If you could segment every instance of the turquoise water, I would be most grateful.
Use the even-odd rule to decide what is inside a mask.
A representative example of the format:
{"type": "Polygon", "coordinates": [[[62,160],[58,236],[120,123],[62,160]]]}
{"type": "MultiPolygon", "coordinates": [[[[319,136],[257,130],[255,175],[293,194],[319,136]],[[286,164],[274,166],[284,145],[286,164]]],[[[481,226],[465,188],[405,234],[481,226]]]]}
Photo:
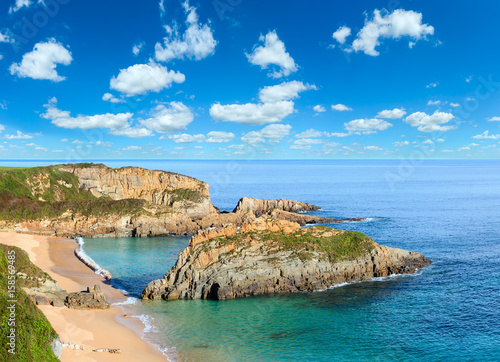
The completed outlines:
{"type": "MultiPolygon", "coordinates": [[[[148,325],[145,337],[168,349],[167,355],[179,360],[198,361],[330,361],[334,360],[379,361],[500,360],[500,161],[429,161],[403,172],[400,161],[265,161],[239,162],[237,171],[229,162],[170,162],[136,161],[135,165],[184,173],[209,182],[214,204],[224,210],[232,210],[240,196],[268,198],[285,197],[313,203],[324,207],[315,214],[332,217],[367,217],[371,221],[330,226],[364,232],[380,243],[423,253],[435,263],[411,276],[401,276],[343,286],[322,292],[267,296],[220,302],[210,301],[140,301],[125,307],[134,315],[140,316],[148,325]]],[[[146,239],[86,239],[84,249],[99,264],[113,273],[113,285],[136,297],[148,282],[165,274],[188,242],[186,238],[165,237],[146,239]]],[[[118,166],[120,162],[108,162],[109,166],[118,166]]]]}

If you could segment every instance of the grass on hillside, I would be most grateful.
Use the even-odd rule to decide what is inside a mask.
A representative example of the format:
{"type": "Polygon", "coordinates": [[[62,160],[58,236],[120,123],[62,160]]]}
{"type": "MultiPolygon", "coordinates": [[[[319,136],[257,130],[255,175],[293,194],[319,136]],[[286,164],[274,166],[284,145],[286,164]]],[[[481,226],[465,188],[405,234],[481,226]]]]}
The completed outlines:
{"type": "Polygon", "coordinates": [[[345,260],[352,260],[368,253],[373,249],[373,240],[364,234],[356,231],[340,231],[323,226],[315,226],[310,228],[302,229],[292,233],[274,232],[266,230],[234,235],[229,237],[219,237],[214,239],[223,244],[231,244],[239,246],[249,245],[250,240],[261,240],[277,251],[291,251],[303,261],[312,259],[313,253],[317,253],[331,262],[335,262],[345,260]]]}
{"type": "MultiPolygon", "coordinates": [[[[0,360],[6,362],[29,361],[41,361],[54,362],[58,360],[51,350],[50,344],[53,339],[57,337],[57,334],[43,314],[21,288],[19,284],[16,287],[16,310],[15,314],[16,344],[16,354],[9,353],[7,345],[8,341],[7,337],[10,332],[8,307],[12,304],[8,302],[11,299],[8,293],[8,260],[4,250],[13,250],[9,247],[2,246],[0,249],[0,311],[1,315],[0,322],[0,360]]],[[[20,253],[16,249],[16,260],[19,256],[22,260],[21,263],[27,262],[20,253]]],[[[26,265],[24,270],[36,270],[34,266],[30,266],[26,265]]],[[[23,279],[17,279],[20,283],[23,279]]]]}

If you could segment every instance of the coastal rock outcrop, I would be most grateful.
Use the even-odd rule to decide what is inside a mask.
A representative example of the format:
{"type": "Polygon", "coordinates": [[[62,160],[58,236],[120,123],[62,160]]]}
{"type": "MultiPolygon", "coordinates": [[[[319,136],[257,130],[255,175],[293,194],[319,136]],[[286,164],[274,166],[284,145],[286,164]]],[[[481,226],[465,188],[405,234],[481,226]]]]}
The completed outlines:
{"type": "Polygon", "coordinates": [[[274,200],[270,199],[259,199],[244,197],[239,200],[233,212],[235,213],[240,212],[251,212],[257,217],[270,213],[274,210],[279,210],[296,213],[319,210],[320,207],[306,203],[293,200],[281,199],[274,200]]]}
{"type": "Polygon", "coordinates": [[[94,164],[90,167],[82,167],[78,165],[73,166],[69,165],[59,167],[60,170],[74,174],[79,179],[79,187],[90,192],[96,197],[106,196],[114,200],[133,199],[142,199],[158,205],[169,206],[175,211],[193,217],[202,217],[210,214],[213,210],[210,200],[208,184],[188,176],[166,171],[151,170],[135,167],[110,168],[102,164],[94,164]]]}
{"type": "Polygon", "coordinates": [[[431,262],[420,253],[387,247],[376,243],[364,234],[318,226],[302,229],[297,223],[262,217],[251,223],[204,231],[193,237],[188,247],[180,254],[174,267],[161,279],[149,283],[142,293],[143,299],[208,299],[223,300],[268,293],[311,291],[324,289],[339,284],[403,273],[412,273],[431,262]]]}
{"type": "Polygon", "coordinates": [[[107,301],[99,285],[95,285],[92,289],[88,287],[86,292],[81,292],[69,293],[66,298],[65,304],[68,308],[75,309],[107,309],[111,306],[107,301]]]}

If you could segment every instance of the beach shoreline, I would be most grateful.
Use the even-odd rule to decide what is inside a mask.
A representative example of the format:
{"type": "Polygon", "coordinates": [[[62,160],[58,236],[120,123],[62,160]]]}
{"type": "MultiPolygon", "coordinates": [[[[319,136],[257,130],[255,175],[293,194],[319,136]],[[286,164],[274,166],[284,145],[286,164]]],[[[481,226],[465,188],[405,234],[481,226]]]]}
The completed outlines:
{"type": "MultiPolygon", "coordinates": [[[[70,361],[159,361],[169,361],[158,348],[141,338],[144,327],[139,319],[126,316],[120,306],[113,304],[109,310],[80,310],[43,305],[39,307],[59,335],[62,343],[68,343],[83,346],[86,350],[75,350],[65,347],[60,358],[61,362],[70,361]],[[92,352],[99,348],[118,349],[122,350],[120,354],[111,354],[107,352],[92,352]]],[[[27,234],[22,234],[10,231],[0,233],[0,243],[19,247],[27,252],[32,262],[58,282],[59,287],[69,292],[81,291],[96,284],[100,286],[109,303],[118,303],[126,301],[128,297],[119,290],[114,288],[101,276],[96,274],[76,257],[74,252],[78,245],[74,240],[27,234]]]]}

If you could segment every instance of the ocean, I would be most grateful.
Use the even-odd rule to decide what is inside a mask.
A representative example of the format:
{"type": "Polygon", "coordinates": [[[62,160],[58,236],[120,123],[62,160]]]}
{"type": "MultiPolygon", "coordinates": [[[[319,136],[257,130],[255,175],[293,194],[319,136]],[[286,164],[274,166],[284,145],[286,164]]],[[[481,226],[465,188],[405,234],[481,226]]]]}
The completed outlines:
{"type": "Polygon", "coordinates": [[[129,293],[129,303],[123,307],[129,315],[136,316],[145,322],[144,338],[156,344],[171,360],[190,361],[478,361],[500,361],[500,161],[458,161],[430,160],[414,165],[406,161],[391,160],[279,161],[146,161],[105,161],[111,167],[130,165],[177,172],[209,182],[213,204],[223,210],[232,211],[240,197],[287,198],[311,203],[323,207],[312,214],[335,218],[368,218],[363,222],[337,224],[329,226],[363,232],[380,244],[421,252],[435,263],[409,276],[396,276],[340,286],[319,292],[261,296],[229,301],[141,301],[137,299],[147,283],[164,275],[175,262],[177,255],[189,243],[187,238],[165,237],[142,239],[85,239],[84,250],[101,266],[113,274],[113,285],[129,293]]]}

